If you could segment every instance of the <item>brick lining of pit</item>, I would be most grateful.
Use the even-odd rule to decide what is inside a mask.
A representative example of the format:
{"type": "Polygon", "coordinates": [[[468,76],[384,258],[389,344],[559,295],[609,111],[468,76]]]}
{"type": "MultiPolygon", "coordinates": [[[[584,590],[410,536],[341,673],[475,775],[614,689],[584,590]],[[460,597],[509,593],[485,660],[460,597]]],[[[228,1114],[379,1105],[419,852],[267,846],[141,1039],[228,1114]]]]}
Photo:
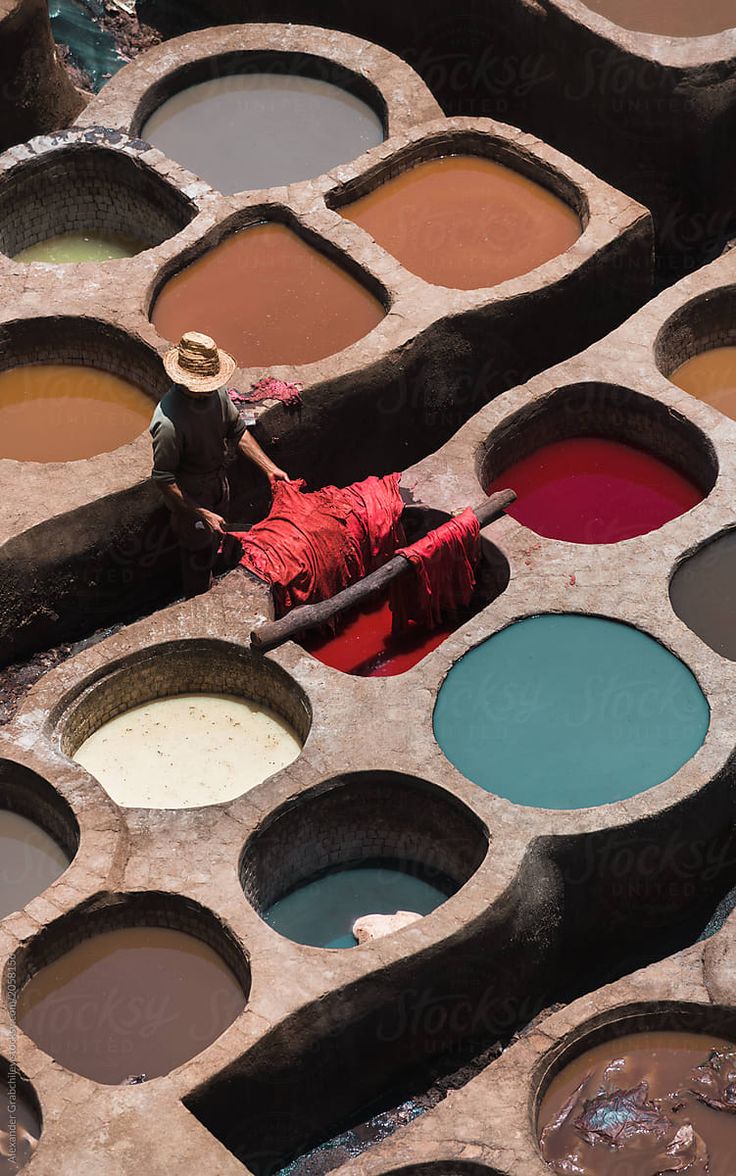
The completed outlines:
{"type": "MultiPolygon", "coordinates": [[[[17,993],[43,968],[53,963],[82,941],[112,930],[147,926],[167,928],[188,934],[210,946],[228,965],[238,980],[247,999],[251,982],[249,959],[232,932],[207,909],[190,899],[166,892],[148,891],[129,893],[100,893],[48,925],[15,952],[17,993]]],[[[5,986],[7,991],[8,971],[6,967],[5,986]]]]}
{"type": "Polygon", "coordinates": [[[95,367],[136,384],[151,397],[151,412],[170,383],[153,349],[110,323],[92,317],[53,316],[12,320],[0,325],[0,372],[26,364],[65,364],[95,367]]]}
{"type": "Polygon", "coordinates": [[[477,818],[449,794],[422,780],[397,773],[355,773],[342,778],[330,780],[272,813],[249,839],[240,861],[240,880],[246,897],[260,915],[299,884],[328,868],[368,860],[388,859],[416,862],[463,885],[479,867],[488,849],[488,837],[477,818]]]}
{"type": "Polygon", "coordinates": [[[79,689],[71,699],[67,696],[49,717],[48,729],[57,728],[61,751],[70,758],[90,735],[112,719],[140,704],[178,694],[197,693],[232,694],[268,707],[285,719],[305,743],[311,726],[311,711],[306,695],[281,667],[242,648],[213,640],[184,640],[150,648],[106,666],[79,689]]]}
{"type": "Polygon", "coordinates": [[[718,465],[714,447],[706,435],[689,420],[663,403],[630,388],[597,382],[584,382],[559,388],[543,401],[533,402],[496,427],[476,455],[476,472],[481,485],[484,489],[509,466],[551,442],[581,436],[597,436],[636,446],[666,462],[696,483],[706,497],[713,488],[718,475],[718,465]]]}
{"type": "Polygon", "coordinates": [[[185,228],[195,216],[197,210],[191,201],[133,154],[96,142],[90,143],[77,132],[72,131],[45,141],[51,145],[31,159],[7,165],[0,180],[0,250],[11,258],[32,245],[65,232],[94,232],[120,234],[141,240],[147,248],[156,247],[185,228]]]}
{"type": "Polygon", "coordinates": [[[80,840],[80,829],[72,808],[50,783],[37,773],[24,765],[5,759],[0,759],[0,808],[14,812],[32,821],[50,835],[66,854],[70,864],[78,851],[80,840]]]}

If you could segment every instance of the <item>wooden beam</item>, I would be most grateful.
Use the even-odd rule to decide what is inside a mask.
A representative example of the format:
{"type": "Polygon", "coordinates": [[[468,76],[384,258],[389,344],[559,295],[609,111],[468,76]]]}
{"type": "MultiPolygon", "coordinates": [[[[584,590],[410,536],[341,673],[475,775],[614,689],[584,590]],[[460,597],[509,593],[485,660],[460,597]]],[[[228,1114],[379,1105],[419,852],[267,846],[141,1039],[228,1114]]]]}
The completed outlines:
{"type": "MultiPolygon", "coordinates": [[[[297,608],[278,620],[267,622],[251,632],[251,645],[264,653],[280,645],[306,630],[323,625],[342,613],[364,602],[370,597],[384,589],[395,579],[409,569],[409,560],[398,554],[381,567],[327,600],[297,608]]],[[[505,490],[488,497],[473,510],[482,528],[500,517],[516,498],[515,491],[505,490]]]]}

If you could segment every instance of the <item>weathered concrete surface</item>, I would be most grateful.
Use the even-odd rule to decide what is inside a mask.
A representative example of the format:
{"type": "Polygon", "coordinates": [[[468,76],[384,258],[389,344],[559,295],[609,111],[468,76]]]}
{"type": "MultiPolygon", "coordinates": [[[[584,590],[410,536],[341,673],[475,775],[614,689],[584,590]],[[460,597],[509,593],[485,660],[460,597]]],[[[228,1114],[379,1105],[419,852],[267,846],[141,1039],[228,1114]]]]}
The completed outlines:
{"type": "Polygon", "coordinates": [[[74,87],[57,55],[51,32],[46,0],[0,0],[0,127],[0,150],[40,134],[69,125],[84,107],[84,98],[74,87]]]}
{"type": "MultiPolygon", "coordinates": [[[[282,671],[285,692],[307,697],[312,724],[298,761],[231,804],[184,812],[116,810],[97,783],[63,754],[78,698],[93,699],[107,678],[171,648],[201,658],[213,642],[249,664],[248,632],[271,610],[267,592],[237,570],[205,597],[167,609],[73,658],[40,681],[0,739],[0,754],[23,763],[48,780],[73,809],[81,827],[81,846],[72,867],[36,903],[2,923],[2,954],[31,949],[39,929],[67,912],[81,929],[85,902],[102,893],[181,894],[205,907],[247,955],[252,983],[248,1009],[216,1044],[173,1074],[143,1087],[106,1091],[54,1065],[21,1033],[18,1059],[39,1093],[47,1125],[33,1168],[49,1174],[62,1152],[75,1170],[130,1176],[143,1138],[152,1172],[165,1171],[173,1130],[184,1155],[203,1172],[243,1171],[218,1138],[238,1142],[254,1171],[329,1134],[333,1117],[355,1113],[399,1077],[407,1065],[426,1066],[439,1051],[533,1018],[560,980],[570,982],[584,953],[604,953],[630,927],[629,943],[645,954],[651,937],[682,923],[703,892],[703,862],[715,860],[734,822],[735,667],[702,644],[673,614],[667,592],[671,572],[685,554],[732,522],[736,424],[673,387],[662,372],[679,360],[686,331],[669,336],[665,324],[708,291],[736,286],[735,259],[726,258],[652,302],[617,333],[482,409],[443,449],[405,473],[404,489],[415,499],[447,512],[476,500],[494,438],[504,436],[507,455],[525,436],[514,424],[531,411],[548,416],[547,437],[561,436],[590,410],[600,432],[626,438],[628,429],[659,453],[687,461],[709,491],[702,504],[654,533],[603,548],[543,540],[508,517],[488,531],[513,568],[508,589],[410,672],[393,679],[357,679],[332,671],[291,643],[265,660],[282,671]],[[523,615],[569,610],[612,617],[646,630],[691,667],[710,704],[711,724],[703,746],[669,781],[623,802],[575,812],[520,808],[474,786],[448,763],[433,738],[432,717],[438,688],[452,665],[467,650],[523,615]],[[243,895],[239,873],[244,848],[275,814],[350,783],[347,802],[353,820],[356,787],[368,787],[372,772],[425,782],[487,829],[488,852],[457,894],[429,916],[391,935],[348,952],[325,953],[284,940],[267,927],[243,895]],[[564,409],[564,388],[588,389],[573,413],[564,409]],[[71,1126],[67,1108],[83,1101],[88,1112],[71,1126]]],[[[531,1117],[543,1069],[582,1025],[669,1002],[733,1002],[732,922],[711,941],[583,999],[539,1025],[485,1072],[427,1116],[355,1162],[351,1170],[372,1176],[412,1162],[474,1160],[505,1176],[543,1176],[531,1117]]]]}
{"type": "MultiPolygon", "coordinates": [[[[480,119],[435,120],[409,128],[407,67],[385,53],[373,67],[367,47],[359,62],[382,90],[389,119],[406,128],[358,160],[317,179],[266,192],[224,197],[149,146],[114,129],[80,128],[12,149],[0,162],[0,211],[3,185],[19,184],[28,165],[42,178],[44,161],[68,160],[74,152],[124,155],[141,175],[141,185],[163,182],[189,203],[191,221],[159,245],[129,259],[84,267],[85,282],[71,285],[69,267],[19,264],[0,254],[0,283],[8,296],[0,312],[0,364],[31,358],[51,333],[61,334],[56,308],[64,307],[64,331],[85,339],[91,355],[113,370],[146,354],[144,386],[156,399],[163,390],[151,366],[168,345],[149,322],[150,309],[164,280],[233,231],[269,217],[283,221],[352,271],[383,298],[387,316],[367,337],[329,359],[300,367],[274,367],[271,374],[304,384],[303,406],[296,415],[268,402],[257,408],[257,435],[283,467],[315,484],[342,482],[405,467],[444,442],[481,404],[602,335],[646,301],[653,281],[651,223],[647,211],[549,147],[514,128],[480,119]],[[487,290],[455,291],[430,285],[413,275],[335,209],[355,188],[373,185],[416,161],[454,151],[473,151],[517,167],[573,205],[581,219],[582,235],[566,252],[525,275],[487,290]],[[96,331],[105,345],[92,346],[96,331]]],[[[0,478],[10,478],[9,507],[0,519],[0,564],[5,566],[0,662],[77,634],[94,609],[99,626],[114,620],[115,591],[124,588],[122,603],[155,600],[163,517],[147,479],[151,448],[146,434],[114,453],[68,465],[0,462],[0,478]],[[83,569],[73,592],[69,575],[75,559],[83,569]]],[[[191,46],[187,38],[156,49],[120,73],[84,117],[117,117],[126,126],[162,78],[174,77],[180,65],[242,42],[246,33],[216,30],[191,46]],[[105,97],[125,74],[131,84],[105,97]]],[[[266,482],[242,461],[235,476],[234,518],[250,521],[265,509],[266,482]]],[[[357,69],[351,47],[332,40],[331,54],[357,69]]],[[[245,390],[264,373],[253,369],[237,372],[233,384],[245,390]]],[[[261,32],[246,34],[250,44],[260,44],[261,32]]]]}
{"type": "Polygon", "coordinates": [[[171,31],[236,20],[306,20],[354,33],[382,44],[411,63],[449,115],[489,116],[525,128],[567,153],[651,209],[655,217],[661,278],[669,281],[702,263],[733,226],[732,195],[736,167],[730,147],[736,124],[736,29],[705,37],[680,39],[626,31],[588,9],[581,0],[460,0],[450,5],[444,0],[431,0],[420,6],[380,0],[371,4],[347,4],[342,0],[318,0],[305,15],[301,0],[189,0],[174,6],[155,0],[140,0],[150,20],[171,31]]]}

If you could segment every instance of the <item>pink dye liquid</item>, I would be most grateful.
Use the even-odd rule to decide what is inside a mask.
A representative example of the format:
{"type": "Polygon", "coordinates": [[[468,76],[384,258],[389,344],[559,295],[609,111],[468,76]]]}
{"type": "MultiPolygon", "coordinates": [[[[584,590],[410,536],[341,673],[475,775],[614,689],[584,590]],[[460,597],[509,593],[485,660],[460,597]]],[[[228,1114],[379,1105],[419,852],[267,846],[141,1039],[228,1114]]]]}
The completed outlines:
{"type": "Polygon", "coordinates": [[[660,459],[625,444],[600,438],[582,437],[557,442],[544,446],[507,469],[487,487],[488,495],[509,486],[517,492],[517,500],[506,512],[538,534],[550,538],[585,544],[611,543],[652,532],[702,502],[703,494],[694,483],[660,459]]]}

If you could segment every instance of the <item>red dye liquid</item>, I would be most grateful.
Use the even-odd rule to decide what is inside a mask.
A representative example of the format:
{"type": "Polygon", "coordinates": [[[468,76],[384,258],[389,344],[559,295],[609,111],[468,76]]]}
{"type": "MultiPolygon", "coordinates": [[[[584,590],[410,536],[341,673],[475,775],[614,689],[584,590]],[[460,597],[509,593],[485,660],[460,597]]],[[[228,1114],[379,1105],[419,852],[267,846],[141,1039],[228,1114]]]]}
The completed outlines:
{"type": "Polygon", "coordinates": [[[353,675],[368,677],[394,676],[407,671],[440,645],[468,617],[464,616],[453,624],[428,632],[413,626],[409,632],[396,637],[392,635],[392,617],[387,597],[383,596],[359,611],[350,615],[347,621],[337,634],[331,637],[308,636],[301,644],[324,664],[353,675]]]}
{"type": "Polygon", "coordinates": [[[582,437],[556,442],[541,448],[507,469],[487,487],[488,495],[509,486],[517,492],[517,500],[508,510],[508,514],[543,537],[585,544],[611,543],[649,533],[684,513],[702,501],[703,495],[694,483],[654,456],[625,444],[598,438],[582,437]]]}

